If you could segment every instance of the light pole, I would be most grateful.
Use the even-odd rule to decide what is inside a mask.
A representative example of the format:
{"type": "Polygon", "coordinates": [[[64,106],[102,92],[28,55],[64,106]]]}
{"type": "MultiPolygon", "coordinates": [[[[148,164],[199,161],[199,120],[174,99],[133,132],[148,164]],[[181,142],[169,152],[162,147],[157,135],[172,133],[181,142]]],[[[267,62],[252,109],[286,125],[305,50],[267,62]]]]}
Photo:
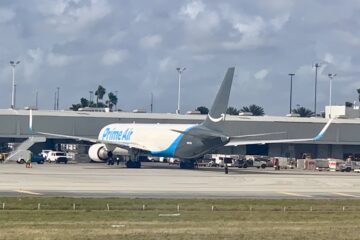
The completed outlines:
{"type": "Polygon", "coordinates": [[[332,82],[333,78],[338,74],[334,73],[336,74],[329,73],[328,75],[329,79],[329,101],[330,111],[329,118],[331,118],[331,113],[332,107],[331,109],[332,103],[332,82]]]}
{"type": "Polygon", "coordinates": [[[36,91],[35,100],[35,105],[37,111],[38,109],[38,91],[36,91]]]}
{"type": "Polygon", "coordinates": [[[295,76],[295,73],[291,73],[287,74],[290,76],[290,101],[289,114],[293,113],[292,112],[292,84],[293,76],[295,76]]]}
{"type": "Polygon", "coordinates": [[[56,106],[56,110],[59,110],[59,98],[60,100],[59,93],[60,87],[55,88],[57,89],[57,97],[56,106]]]}
{"type": "Polygon", "coordinates": [[[153,94],[151,91],[151,101],[150,108],[152,114],[153,112],[153,94]]]}
{"type": "Polygon", "coordinates": [[[321,63],[316,63],[314,64],[315,70],[315,93],[314,108],[314,112],[316,118],[317,115],[317,79],[318,69],[321,65],[321,63]]]}
{"type": "Polygon", "coordinates": [[[19,63],[20,65],[20,61],[10,61],[10,64],[12,68],[12,93],[11,108],[14,109],[15,109],[15,68],[19,63]]]}
{"type": "Polygon", "coordinates": [[[89,93],[90,94],[89,99],[88,107],[90,107],[93,102],[93,94],[94,92],[90,90],[89,93]]]}
{"type": "Polygon", "coordinates": [[[186,69],[185,67],[181,68],[179,67],[175,69],[178,71],[178,102],[177,107],[176,114],[180,114],[180,101],[181,85],[181,75],[186,69]]]}

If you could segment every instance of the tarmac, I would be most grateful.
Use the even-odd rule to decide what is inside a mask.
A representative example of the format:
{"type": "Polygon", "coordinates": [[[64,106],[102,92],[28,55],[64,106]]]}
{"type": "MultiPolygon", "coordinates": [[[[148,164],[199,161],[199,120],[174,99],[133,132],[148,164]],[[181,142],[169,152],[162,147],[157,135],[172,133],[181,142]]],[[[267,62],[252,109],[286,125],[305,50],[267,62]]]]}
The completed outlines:
{"type": "Polygon", "coordinates": [[[360,173],[323,172],[298,170],[284,170],[276,171],[272,168],[262,169],[251,168],[245,169],[229,168],[229,174],[225,174],[222,168],[201,168],[193,170],[185,170],[166,164],[145,163],[141,169],[129,169],[116,165],[110,166],[103,164],[33,164],[33,168],[25,168],[25,165],[11,163],[9,164],[0,164],[0,197],[11,196],[33,196],[82,197],[89,197],[100,198],[105,197],[138,198],[249,198],[282,199],[360,199],[360,173]]]}

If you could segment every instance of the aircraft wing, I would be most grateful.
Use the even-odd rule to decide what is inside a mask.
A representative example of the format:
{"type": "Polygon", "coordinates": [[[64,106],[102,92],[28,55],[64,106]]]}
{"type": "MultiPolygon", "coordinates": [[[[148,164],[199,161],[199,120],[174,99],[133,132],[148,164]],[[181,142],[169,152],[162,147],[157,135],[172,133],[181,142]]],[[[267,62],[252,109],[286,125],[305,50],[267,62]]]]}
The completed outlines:
{"type": "Polygon", "coordinates": [[[98,143],[98,139],[92,138],[83,137],[67,135],[58,134],[52,133],[40,132],[36,132],[36,133],[47,136],[57,137],[69,139],[73,139],[79,141],[86,141],[94,143],[98,143]]]}
{"type": "MultiPolygon", "coordinates": [[[[243,136],[235,136],[234,138],[230,137],[230,141],[224,146],[238,146],[243,145],[260,144],[279,143],[287,143],[304,142],[308,142],[319,141],[323,136],[329,127],[333,119],[330,119],[320,132],[314,137],[313,138],[295,139],[287,139],[267,140],[242,140],[238,138],[243,136]]],[[[247,135],[242,135],[245,136],[247,135]]]]}
{"type": "Polygon", "coordinates": [[[59,134],[42,132],[36,132],[36,133],[47,136],[57,137],[69,139],[73,139],[79,141],[86,141],[94,143],[99,143],[116,146],[121,148],[128,149],[132,149],[130,148],[146,151],[150,151],[149,149],[144,146],[138,144],[134,142],[121,142],[105,140],[100,140],[95,138],[91,138],[75,136],[59,134]]]}

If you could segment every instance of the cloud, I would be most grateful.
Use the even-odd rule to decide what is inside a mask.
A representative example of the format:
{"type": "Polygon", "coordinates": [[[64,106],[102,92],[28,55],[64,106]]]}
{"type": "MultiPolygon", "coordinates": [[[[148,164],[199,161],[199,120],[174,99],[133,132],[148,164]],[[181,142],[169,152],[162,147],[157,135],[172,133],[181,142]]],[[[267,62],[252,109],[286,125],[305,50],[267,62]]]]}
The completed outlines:
{"type": "Polygon", "coordinates": [[[226,17],[231,24],[233,29],[235,30],[234,35],[237,40],[225,41],[221,44],[225,49],[234,50],[253,48],[266,44],[264,40],[264,36],[267,28],[267,24],[261,16],[249,16],[237,14],[232,12],[232,10],[227,10],[222,14],[230,14],[226,17]]]}
{"type": "Polygon", "coordinates": [[[162,38],[161,35],[156,34],[154,35],[149,35],[144,37],[140,39],[139,43],[141,47],[146,48],[153,48],[160,44],[162,42],[162,38]]]}
{"type": "Polygon", "coordinates": [[[269,73],[269,70],[265,69],[262,69],[260,70],[254,74],[254,78],[256,79],[261,80],[265,79],[269,73]]]}
{"type": "Polygon", "coordinates": [[[107,50],[103,55],[102,60],[101,58],[101,63],[104,65],[110,66],[121,63],[128,57],[128,53],[127,50],[123,50],[109,49],[111,50],[107,50]]]}
{"type": "Polygon", "coordinates": [[[191,19],[196,19],[199,14],[205,11],[205,7],[202,1],[193,1],[189,3],[180,9],[180,14],[186,16],[184,17],[188,17],[191,19]]]}
{"type": "Polygon", "coordinates": [[[50,66],[59,67],[63,67],[67,65],[72,63],[74,60],[74,58],[66,55],[51,53],[50,52],[47,56],[47,62],[50,66]]]}
{"type": "Polygon", "coordinates": [[[0,8],[0,23],[5,23],[12,20],[13,19],[14,19],[16,14],[15,13],[12,9],[4,8],[0,8]]]}
{"type": "Polygon", "coordinates": [[[29,49],[26,54],[25,56],[25,60],[21,63],[24,70],[24,76],[26,81],[31,82],[37,80],[34,78],[37,78],[44,61],[44,51],[40,48],[36,48],[32,49],[29,49]]]}
{"type": "Polygon", "coordinates": [[[274,29],[276,31],[278,31],[282,30],[286,23],[288,22],[290,16],[288,13],[280,16],[275,17],[270,20],[270,24],[274,29]]]}
{"type": "Polygon", "coordinates": [[[164,72],[175,69],[176,65],[175,61],[170,57],[166,57],[162,59],[159,62],[159,68],[160,72],[164,72]]]}
{"type": "MultiPolygon", "coordinates": [[[[49,0],[6,1],[0,3],[0,63],[0,96],[6,96],[11,88],[11,69],[8,62],[11,58],[22,61],[15,71],[19,86],[18,103],[29,103],[29,90],[36,89],[44,99],[42,108],[52,108],[53,93],[49,89],[61,86],[63,99],[61,103],[65,107],[71,106],[101,83],[108,89],[118,89],[118,79],[122,79],[122,88],[136,90],[122,92],[119,104],[125,109],[133,109],[149,100],[143,96],[149,85],[162,92],[155,101],[157,111],[168,112],[176,105],[176,90],[168,80],[177,78],[175,67],[188,66],[183,83],[184,93],[183,106],[189,110],[195,109],[197,100],[211,105],[212,94],[199,94],[196,89],[204,88],[215,94],[227,66],[238,66],[232,96],[237,107],[254,101],[254,92],[260,91],[262,95],[256,98],[256,103],[263,105],[268,114],[283,114],[287,112],[289,84],[289,72],[295,72],[294,85],[294,102],[308,107],[313,104],[315,70],[311,66],[314,61],[324,61],[328,62],[318,72],[318,95],[326,95],[328,91],[328,73],[338,73],[333,85],[339,90],[334,95],[334,102],[342,103],[351,98],[360,73],[360,32],[353,30],[359,28],[360,17],[357,13],[360,9],[360,5],[354,1],[330,2],[324,4],[324,0],[304,1],[283,0],[221,1],[187,0],[175,2],[167,1],[49,0]],[[143,78],[147,82],[141,87],[143,78]],[[271,94],[272,101],[267,100],[271,94]]],[[[0,107],[8,107],[9,99],[0,103],[0,107]]],[[[319,110],[325,102],[319,98],[319,110]]]]}
{"type": "Polygon", "coordinates": [[[81,30],[88,27],[94,23],[108,15],[111,11],[111,8],[107,1],[108,0],[86,0],[82,1],[76,0],[77,1],[61,0],[52,1],[40,0],[41,3],[39,7],[39,11],[47,17],[47,22],[54,26],[58,30],[62,32],[69,32],[73,33],[81,30]]]}

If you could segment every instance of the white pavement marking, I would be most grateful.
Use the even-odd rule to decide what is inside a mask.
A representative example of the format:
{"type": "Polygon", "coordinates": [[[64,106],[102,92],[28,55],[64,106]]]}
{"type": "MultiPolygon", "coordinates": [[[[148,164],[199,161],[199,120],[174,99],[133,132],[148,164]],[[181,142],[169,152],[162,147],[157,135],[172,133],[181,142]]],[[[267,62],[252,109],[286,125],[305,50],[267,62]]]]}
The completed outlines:
{"type": "Polygon", "coordinates": [[[15,190],[15,192],[28,194],[33,195],[43,195],[43,194],[35,192],[25,190],[19,189],[17,190],[15,190]]]}
{"type": "Polygon", "coordinates": [[[285,192],[279,192],[280,194],[289,195],[287,196],[302,197],[311,198],[314,196],[302,194],[297,193],[285,192]]]}
{"type": "Polygon", "coordinates": [[[360,198],[360,196],[358,195],[347,194],[345,193],[336,192],[334,193],[333,194],[341,196],[348,197],[360,198]]]}

